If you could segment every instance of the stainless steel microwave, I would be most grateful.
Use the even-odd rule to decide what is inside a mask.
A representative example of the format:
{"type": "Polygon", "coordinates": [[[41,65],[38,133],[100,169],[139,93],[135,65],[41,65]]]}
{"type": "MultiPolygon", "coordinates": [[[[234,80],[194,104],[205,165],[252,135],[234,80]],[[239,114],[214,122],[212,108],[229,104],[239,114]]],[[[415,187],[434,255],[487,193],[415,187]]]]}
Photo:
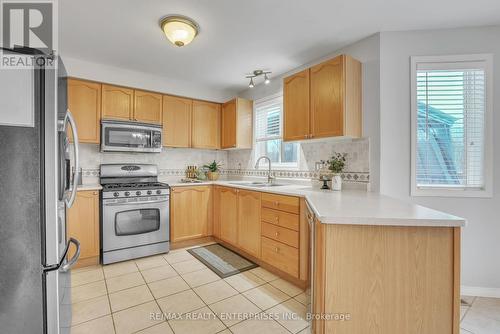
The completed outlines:
{"type": "Polygon", "coordinates": [[[159,125],[133,122],[112,120],[103,120],[101,123],[101,151],[104,152],[116,151],[127,152],[144,152],[159,153],[162,149],[162,126],[159,125]]]}

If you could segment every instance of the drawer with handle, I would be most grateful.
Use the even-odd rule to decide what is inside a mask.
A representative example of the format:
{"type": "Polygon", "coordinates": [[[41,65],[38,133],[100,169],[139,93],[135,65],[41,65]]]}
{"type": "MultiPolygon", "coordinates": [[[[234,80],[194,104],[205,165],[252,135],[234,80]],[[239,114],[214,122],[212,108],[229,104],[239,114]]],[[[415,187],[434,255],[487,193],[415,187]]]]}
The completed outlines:
{"type": "Polygon", "coordinates": [[[266,237],[262,237],[261,242],[262,251],[261,258],[262,260],[279,269],[297,278],[299,274],[299,251],[298,249],[273,240],[266,237]]]}
{"type": "Polygon", "coordinates": [[[279,195],[267,193],[262,193],[261,202],[263,207],[293,213],[298,214],[300,210],[299,199],[298,197],[279,195]]]}
{"type": "Polygon", "coordinates": [[[262,221],[262,231],[261,229],[262,236],[278,241],[293,247],[298,248],[299,246],[299,232],[285,228],[268,223],[262,221]]]}
{"type": "Polygon", "coordinates": [[[261,220],[268,223],[295,230],[295,231],[299,231],[299,216],[295,214],[291,214],[286,212],[271,209],[267,208],[262,208],[261,213],[261,220]]]}

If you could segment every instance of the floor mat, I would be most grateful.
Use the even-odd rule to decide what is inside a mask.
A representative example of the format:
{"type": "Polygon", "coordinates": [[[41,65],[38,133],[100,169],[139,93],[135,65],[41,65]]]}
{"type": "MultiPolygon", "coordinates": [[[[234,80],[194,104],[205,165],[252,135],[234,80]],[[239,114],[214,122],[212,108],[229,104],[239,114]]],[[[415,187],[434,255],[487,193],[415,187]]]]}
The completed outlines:
{"type": "Polygon", "coordinates": [[[220,278],[225,278],[259,266],[256,264],[219,244],[210,244],[210,245],[193,248],[186,250],[203,263],[218,275],[220,278]]]}

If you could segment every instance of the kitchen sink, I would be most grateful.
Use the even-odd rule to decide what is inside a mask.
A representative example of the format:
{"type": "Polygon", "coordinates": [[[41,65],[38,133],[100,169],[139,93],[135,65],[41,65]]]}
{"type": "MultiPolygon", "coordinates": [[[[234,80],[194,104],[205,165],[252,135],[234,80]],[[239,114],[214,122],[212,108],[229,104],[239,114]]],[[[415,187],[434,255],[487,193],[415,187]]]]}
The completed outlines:
{"type": "Polygon", "coordinates": [[[284,186],[285,184],[274,183],[258,182],[228,182],[231,184],[243,186],[256,187],[267,187],[284,186]]]}

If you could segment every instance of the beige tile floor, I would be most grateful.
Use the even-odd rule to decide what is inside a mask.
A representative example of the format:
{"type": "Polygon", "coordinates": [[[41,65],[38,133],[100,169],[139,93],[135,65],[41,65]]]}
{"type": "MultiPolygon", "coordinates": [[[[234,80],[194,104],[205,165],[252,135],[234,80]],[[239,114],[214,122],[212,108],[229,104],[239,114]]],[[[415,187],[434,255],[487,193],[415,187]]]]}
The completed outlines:
{"type": "MultiPolygon", "coordinates": [[[[220,333],[225,334],[310,333],[307,321],[305,320],[309,299],[308,293],[281,279],[260,267],[222,280],[183,248],[166,254],[104,266],[96,266],[73,270],[71,283],[72,321],[71,333],[82,334],[143,333],[209,334],[220,333]],[[164,318],[164,314],[172,315],[171,319],[164,318]]],[[[500,334],[500,299],[472,297],[464,297],[465,304],[461,306],[461,334],[500,334]]]]}
{"type": "Polygon", "coordinates": [[[309,298],[307,293],[260,267],[222,280],[201,262],[182,249],[165,254],[103,266],[90,267],[73,270],[71,283],[72,321],[71,333],[97,333],[101,334],[116,333],[174,333],[178,334],[245,333],[258,334],[275,333],[308,333],[308,322],[305,320],[309,298]],[[171,314],[173,319],[166,319],[162,314],[171,314]],[[286,313],[295,315],[291,316],[285,317],[286,313]]]}

